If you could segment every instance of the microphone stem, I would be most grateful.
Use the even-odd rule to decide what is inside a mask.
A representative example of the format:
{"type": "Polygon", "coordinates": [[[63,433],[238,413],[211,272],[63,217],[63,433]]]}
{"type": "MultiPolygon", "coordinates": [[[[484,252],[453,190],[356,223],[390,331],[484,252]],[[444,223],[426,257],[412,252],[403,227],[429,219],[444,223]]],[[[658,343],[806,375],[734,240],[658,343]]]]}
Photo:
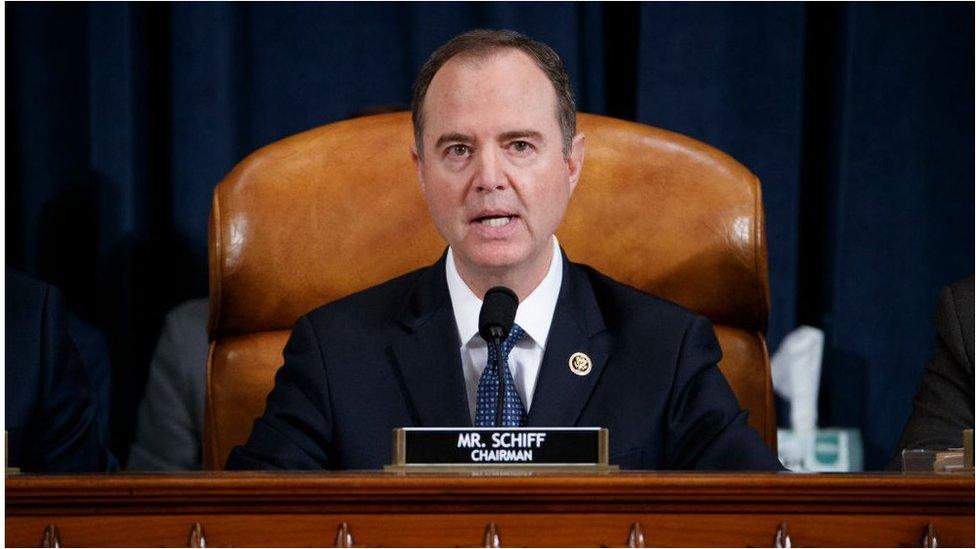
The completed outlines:
{"type": "Polygon", "coordinates": [[[495,427],[502,427],[503,408],[505,403],[506,383],[505,377],[502,368],[504,367],[501,356],[502,346],[501,338],[495,337],[492,340],[495,350],[495,358],[496,372],[498,376],[498,389],[495,422],[495,427]]]}

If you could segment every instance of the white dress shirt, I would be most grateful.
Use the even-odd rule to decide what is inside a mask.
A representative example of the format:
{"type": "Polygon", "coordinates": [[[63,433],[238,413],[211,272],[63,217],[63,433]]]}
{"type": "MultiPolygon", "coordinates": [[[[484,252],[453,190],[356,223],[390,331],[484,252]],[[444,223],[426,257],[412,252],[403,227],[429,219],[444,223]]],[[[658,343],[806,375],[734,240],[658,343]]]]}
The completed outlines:
{"type": "MultiPolygon", "coordinates": [[[[526,333],[511,351],[508,361],[515,385],[527,413],[529,412],[562,280],[562,257],[557,239],[553,235],[552,258],[548,272],[539,285],[519,304],[515,321],[526,333]]],[[[477,389],[481,375],[487,364],[487,343],[479,336],[478,323],[482,300],[478,298],[461,278],[457,270],[450,247],[446,259],[446,276],[460,341],[460,352],[472,424],[474,420],[477,397],[477,389]]]]}

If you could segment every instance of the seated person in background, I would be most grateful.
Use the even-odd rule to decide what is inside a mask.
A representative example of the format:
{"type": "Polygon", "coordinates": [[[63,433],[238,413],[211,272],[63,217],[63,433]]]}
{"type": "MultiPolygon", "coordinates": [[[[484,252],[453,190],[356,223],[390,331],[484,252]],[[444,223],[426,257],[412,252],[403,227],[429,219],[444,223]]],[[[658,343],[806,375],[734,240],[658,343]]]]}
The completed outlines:
{"type": "Polygon", "coordinates": [[[903,449],[924,449],[939,450],[962,447],[962,430],[974,427],[974,278],[970,277],[946,287],[941,291],[936,320],[938,335],[936,349],[932,359],[926,364],[920,389],[914,400],[913,410],[888,469],[899,469],[901,465],[901,454],[903,449]]]}
{"type": "Polygon", "coordinates": [[[584,158],[584,135],[576,133],[576,111],[568,76],[557,54],[547,46],[510,31],[471,31],[455,38],[435,51],[421,70],[414,88],[415,167],[433,222],[450,247],[435,264],[329,304],[297,319],[263,416],[256,420],[247,444],[232,450],[227,469],[377,469],[390,462],[391,429],[403,426],[489,426],[495,416],[491,385],[497,383],[495,368],[486,368],[488,345],[477,335],[480,303],[489,287],[507,286],[519,297],[520,305],[501,358],[509,392],[505,426],[600,426],[610,430],[610,462],[630,469],[782,469],[780,463],[751,426],[717,365],[721,352],[709,321],[675,305],[615,282],[591,268],[568,261],[554,236],[579,178],[584,158]]]}
{"type": "Polygon", "coordinates": [[[6,299],[5,358],[5,428],[8,438],[8,467],[16,467],[26,472],[74,472],[115,470],[118,466],[98,428],[96,407],[93,398],[92,381],[67,332],[60,292],[54,287],[7,270],[5,282],[6,299]]]}
{"type": "Polygon", "coordinates": [[[208,315],[208,298],[201,298],[185,302],[174,308],[168,313],[151,361],[145,393],[139,408],[135,437],[126,466],[127,470],[139,471],[154,470],[199,470],[202,466],[202,449],[208,344],[206,326],[208,315]]]}
{"type": "Polygon", "coordinates": [[[112,375],[112,367],[108,343],[105,334],[101,329],[85,320],[82,316],[70,310],[66,310],[65,319],[68,332],[82,362],[86,367],[92,387],[92,399],[95,404],[96,412],[96,424],[102,439],[107,442],[111,439],[110,430],[112,375]]]}

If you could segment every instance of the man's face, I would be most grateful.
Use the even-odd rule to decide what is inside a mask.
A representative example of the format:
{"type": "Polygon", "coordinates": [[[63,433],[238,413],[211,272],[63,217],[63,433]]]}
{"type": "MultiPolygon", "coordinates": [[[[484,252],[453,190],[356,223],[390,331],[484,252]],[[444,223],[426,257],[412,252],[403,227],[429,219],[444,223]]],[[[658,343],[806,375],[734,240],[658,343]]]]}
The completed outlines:
{"type": "Polygon", "coordinates": [[[563,154],[562,134],[556,115],[556,96],[552,83],[530,57],[517,50],[503,50],[486,59],[452,58],[435,75],[427,91],[424,107],[423,159],[414,154],[420,184],[436,227],[452,247],[459,272],[471,285],[471,279],[492,280],[542,281],[551,257],[551,237],[560,222],[579,177],[583,153],[583,135],[575,136],[568,159],[563,154]]]}

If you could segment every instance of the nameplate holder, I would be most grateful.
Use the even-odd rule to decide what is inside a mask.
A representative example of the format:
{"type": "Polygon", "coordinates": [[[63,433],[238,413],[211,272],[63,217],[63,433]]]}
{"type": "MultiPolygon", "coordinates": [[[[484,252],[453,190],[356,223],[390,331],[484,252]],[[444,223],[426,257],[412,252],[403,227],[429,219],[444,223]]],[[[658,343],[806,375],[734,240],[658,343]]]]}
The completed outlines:
{"type": "Polygon", "coordinates": [[[513,428],[411,428],[393,429],[393,463],[384,468],[389,471],[412,471],[423,472],[504,470],[559,471],[607,471],[619,469],[608,464],[608,430],[604,428],[586,427],[534,428],[529,427],[513,428]]]}

